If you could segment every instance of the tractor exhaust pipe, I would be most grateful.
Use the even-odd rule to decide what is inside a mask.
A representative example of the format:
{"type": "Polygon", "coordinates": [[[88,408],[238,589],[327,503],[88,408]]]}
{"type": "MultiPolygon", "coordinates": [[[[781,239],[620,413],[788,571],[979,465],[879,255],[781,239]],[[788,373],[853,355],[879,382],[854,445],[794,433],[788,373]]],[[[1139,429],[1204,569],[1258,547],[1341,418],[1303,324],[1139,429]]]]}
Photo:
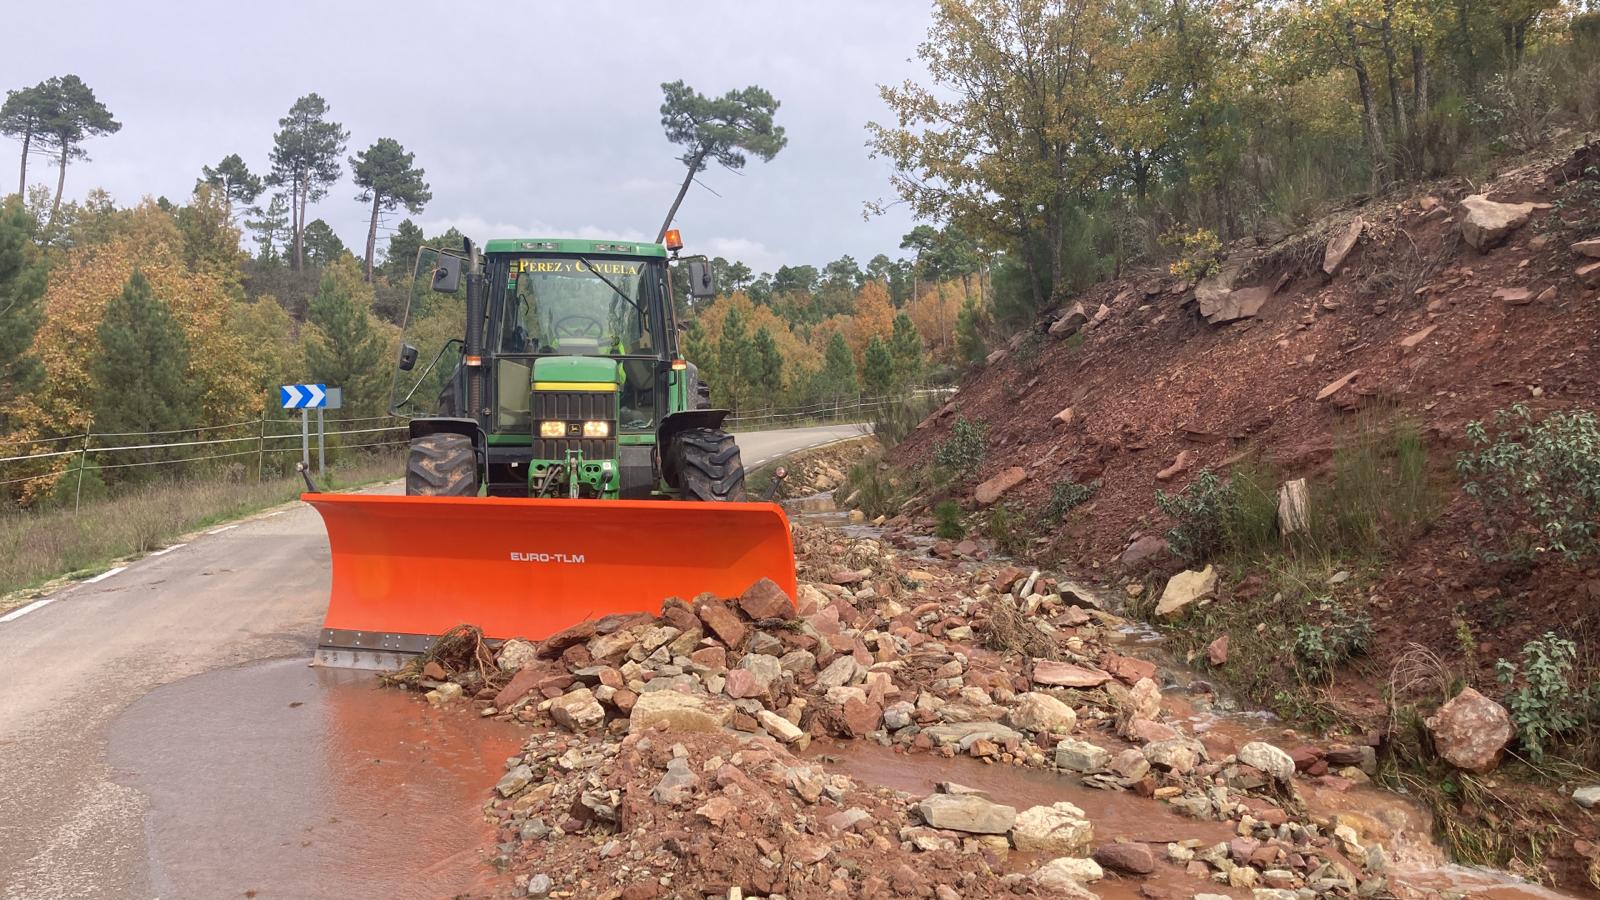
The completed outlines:
{"type": "Polygon", "coordinates": [[[468,416],[481,422],[484,415],[484,392],[485,368],[483,363],[485,303],[485,279],[480,269],[480,254],[477,245],[469,238],[464,238],[463,243],[468,259],[466,309],[466,326],[463,355],[466,362],[468,375],[468,416]]]}

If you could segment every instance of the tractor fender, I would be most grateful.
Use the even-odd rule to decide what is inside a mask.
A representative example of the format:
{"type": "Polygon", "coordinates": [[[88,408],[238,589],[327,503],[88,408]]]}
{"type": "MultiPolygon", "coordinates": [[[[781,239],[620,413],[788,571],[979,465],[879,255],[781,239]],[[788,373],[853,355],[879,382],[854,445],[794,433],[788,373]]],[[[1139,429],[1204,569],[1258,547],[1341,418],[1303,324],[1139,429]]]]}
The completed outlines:
{"type": "MultiPolygon", "coordinates": [[[[687,430],[700,428],[719,429],[731,411],[724,409],[695,409],[669,413],[658,426],[656,445],[657,459],[663,462],[668,459],[671,445],[677,435],[687,430]]],[[[662,470],[670,484],[674,480],[662,465],[662,470]]]]}
{"type": "Polygon", "coordinates": [[[409,439],[413,441],[419,438],[442,433],[457,434],[470,438],[479,458],[480,469],[484,463],[487,443],[483,430],[475,419],[460,417],[426,417],[413,419],[408,422],[409,439]]]}

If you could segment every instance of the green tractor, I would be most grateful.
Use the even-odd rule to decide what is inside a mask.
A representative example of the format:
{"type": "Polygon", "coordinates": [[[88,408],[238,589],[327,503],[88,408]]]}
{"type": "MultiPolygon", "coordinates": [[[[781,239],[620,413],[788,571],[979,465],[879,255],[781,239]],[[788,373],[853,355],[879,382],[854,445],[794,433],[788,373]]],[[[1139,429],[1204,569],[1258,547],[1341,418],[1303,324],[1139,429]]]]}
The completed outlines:
{"type": "Polygon", "coordinates": [[[545,238],[491,240],[481,249],[467,240],[461,253],[422,251],[398,365],[402,373],[393,412],[410,415],[406,494],[416,495],[744,501],[745,475],[735,438],[721,428],[728,411],[707,408],[708,390],[680,350],[671,270],[683,265],[692,297],[709,297],[715,292],[709,263],[703,258],[679,258],[675,231],[665,244],[545,238]],[[419,375],[409,376],[418,362],[417,342],[439,336],[439,318],[461,323],[419,375]],[[438,307],[419,286],[425,276],[432,291],[461,301],[454,310],[438,307]],[[418,409],[418,396],[437,398],[432,409],[418,409]]]}

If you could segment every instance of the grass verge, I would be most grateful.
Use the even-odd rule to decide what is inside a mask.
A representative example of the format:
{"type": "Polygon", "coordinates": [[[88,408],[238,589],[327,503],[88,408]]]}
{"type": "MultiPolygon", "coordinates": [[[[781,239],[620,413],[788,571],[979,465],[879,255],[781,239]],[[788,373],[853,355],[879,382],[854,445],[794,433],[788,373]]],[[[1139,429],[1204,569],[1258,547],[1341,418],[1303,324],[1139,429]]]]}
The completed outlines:
{"type": "MultiPolygon", "coordinates": [[[[28,598],[12,596],[36,589],[59,577],[92,574],[119,559],[152,551],[184,534],[293,500],[305,487],[298,475],[261,482],[250,481],[202,480],[151,483],[88,505],[76,513],[69,509],[11,512],[0,516],[0,611],[28,598]]],[[[397,455],[356,455],[331,469],[322,490],[338,490],[397,478],[403,470],[397,455]]]]}

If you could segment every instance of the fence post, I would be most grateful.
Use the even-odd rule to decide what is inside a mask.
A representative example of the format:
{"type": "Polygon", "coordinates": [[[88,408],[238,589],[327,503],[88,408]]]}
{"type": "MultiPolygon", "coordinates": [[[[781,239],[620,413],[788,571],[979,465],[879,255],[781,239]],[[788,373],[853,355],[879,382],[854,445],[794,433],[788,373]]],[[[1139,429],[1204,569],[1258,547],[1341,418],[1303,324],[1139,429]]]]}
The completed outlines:
{"type": "Polygon", "coordinates": [[[74,516],[78,515],[81,505],[81,492],[83,480],[83,474],[87,459],[87,454],[92,436],[86,430],[84,445],[80,453],[79,468],[75,496],[74,516]]]}
{"type": "Polygon", "coordinates": [[[265,422],[266,416],[263,408],[259,422],[258,453],[258,484],[263,482],[264,456],[265,422]]]}

